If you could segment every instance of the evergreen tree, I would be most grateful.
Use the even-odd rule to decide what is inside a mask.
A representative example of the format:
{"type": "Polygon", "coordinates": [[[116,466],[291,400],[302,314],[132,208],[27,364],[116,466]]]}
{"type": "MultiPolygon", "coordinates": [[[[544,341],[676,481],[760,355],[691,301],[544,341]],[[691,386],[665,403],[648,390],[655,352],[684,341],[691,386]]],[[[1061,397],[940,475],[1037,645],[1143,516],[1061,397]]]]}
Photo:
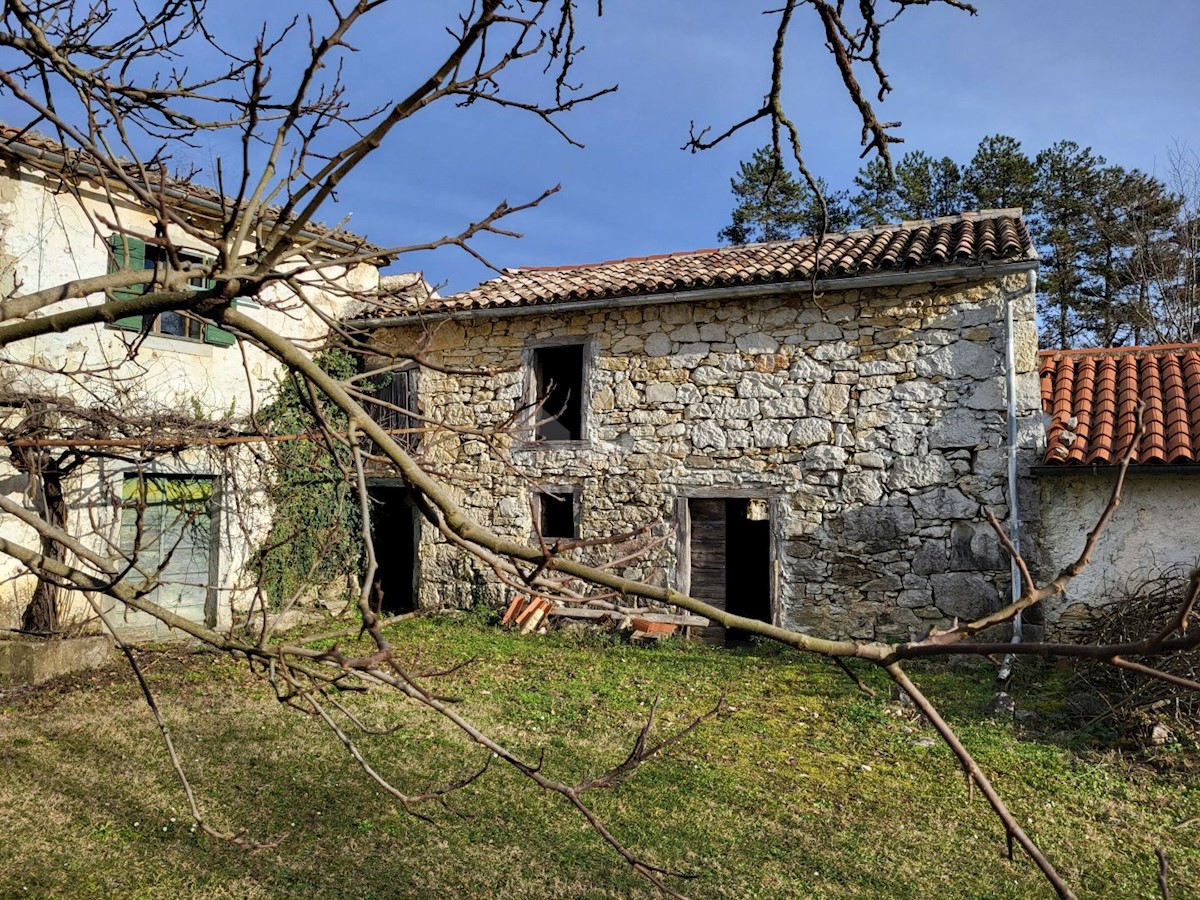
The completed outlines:
{"type": "Polygon", "coordinates": [[[737,202],[732,212],[731,223],[718,232],[718,239],[734,244],[793,239],[828,231],[833,232],[845,230],[853,225],[847,192],[830,190],[824,180],[818,179],[818,186],[824,196],[828,213],[828,224],[817,196],[804,181],[796,179],[774,154],[771,147],[762,147],[755,151],[751,159],[740,164],[738,176],[731,180],[731,188],[737,202]]]}
{"type": "Polygon", "coordinates": [[[1036,161],[1034,235],[1041,257],[1039,311],[1042,317],[1041,343],[1043,347],[1071,348],[1087,327],[1079,308],[1079,298],[1085,293],[1094,293],[1087,259],[1094,253],[1094,241],[1089,214],[1098,191],[1099,174],[1106,161],[1072,141],[1060,141],[1038,154],[1036,161]]]}
{"type": "Polygon", "coordinates": [[[1091,278],[1081,297],[1082,317],[1088,331],[1089,343],[1110,346],[1142,342],[1144,334],[1153,333],[1154,285],[1148,281],[1140,257],[1145,253],[1161,254],[1180,210],[1180,200],[1170,194],[1160,181],[1136,169],[1128,171],[1118,166],[1109,166],[1100,171],[1090,217],[1093,236],[1092,255],[1085,263],[1091,278]]]}
{"type": "MultiPolygon", "coordinates": [[[[968,165],[961,167],[949,157],[938,158],[917,149],[903,155],[893,174],[878,156],[860,168],[854,179],[854,195],[820,186],[829,203],[829,232],[944,216],[965,211],[1022,207],[1041,262],[1038,299],[1041,344],[1046,347],[1188,341],[1200,334],[1200,163],[1194,155],[1177,153],[1170,190],[1163,182],[1139,170],[1109,165],[1103,157],[1071,141],[1059,141],[1030,158],[1014,137],[999,134],[983,137],[968,165]]],[[[822,212],[813,192],[775,160],[770,148],[759,148],[731,182],[737,202],[730,223],[719,237],[733,243],[787,239],[820,232],[822,212]]]]}
{"type": "Polygon", "coordinates": [[[1034,203],[1034,193],[1037,170],[1032,160],[1024,153],[1018,140],[1009,136],[996,134],[983,138],[963,175],[962,186],[967,204],[976,210],[1020,207],[1029,212],[1034,203]]]}
{"type": "Polygon", "coordinates": [[[863,226],[890,224],[904,220],[933,218],[962,211],[964,202],[961,171],[956,163],[948,157],[936,159],[919,150],[906,153],[896,165],[894,177],[882,159],[874,158],[860,169],[853,182],[859,189],[852,202],[856,217],[863,226]]]}
{"type": "Polygon", "coordinates": [[[1034,214],[1031,222],[1042,260],[1040,278],[1043,347],[1069,347],[1081,344],[1111,346],[1142,340],[1144,335],[1156,333],[1153,325],[1156,290],[1146,271],[1149,260],[1163,259],[1163,248],[1178,218],[1180,203],[1161,182],[1143,172],[1107,165],[1105,159],[1071,141],[1060,141],[1038,154],[1034,214]]]}
{"type": "Polygon", "coordinates": [[[897,191],[896,179],[884,160],[879,157],[874,157],[858,170],[853,180],[858,190],[851,200],[857,224],[868,227],[893,223],[904,217],[897,191]]]}
{"type": "Polygon", "coordinates": [[[906,153],[896,166],[896,192],[905,219],[928,219],[961,212],[964,206],[961,171],[958,165],[948,157],[936,159],[919,150],[906,153]]]}

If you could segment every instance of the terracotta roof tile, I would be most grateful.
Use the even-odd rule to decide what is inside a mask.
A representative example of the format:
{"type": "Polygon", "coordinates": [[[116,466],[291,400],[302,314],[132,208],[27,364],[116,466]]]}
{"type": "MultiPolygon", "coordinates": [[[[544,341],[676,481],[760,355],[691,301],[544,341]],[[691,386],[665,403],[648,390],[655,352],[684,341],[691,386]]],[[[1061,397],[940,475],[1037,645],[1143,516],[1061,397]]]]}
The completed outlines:
{"type": "Polygon", "coordinates": [[[822,280],[877,274],[891,270],[932,270],[947,266],[970,266],[1037,259],[1019,209],[972,213],[826,236],[819,244],[812,238],[637,257],[584,265],[507,269],[502,275],[475,288],[443,299],[439,309],[461,310],[574,302],[682,292],[699,289],[807,281],[815,273],[822,280]]]}
{"type": "Polygon", "coordinates": [[[1144,404],[1144,432],[1131,460],[1136,465],[1200,464],[1200,344],[1043,351],[1040,355],[1042,409],[1051,417],[1045,463],[1049,465],[1117,465],[1136,437],[1137,406],[1144,404]]]}

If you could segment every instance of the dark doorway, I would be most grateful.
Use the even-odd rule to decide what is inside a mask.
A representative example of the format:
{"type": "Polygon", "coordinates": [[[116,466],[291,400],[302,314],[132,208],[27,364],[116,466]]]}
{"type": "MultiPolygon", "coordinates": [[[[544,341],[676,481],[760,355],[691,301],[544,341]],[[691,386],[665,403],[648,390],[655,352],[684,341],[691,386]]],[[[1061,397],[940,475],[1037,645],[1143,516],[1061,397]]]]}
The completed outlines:
{"type": "MultiPolygon", "coordinates": [[[[691,595],[733,614],[766,622],[771,622],[771,582],[770,523],[765,500],[742,498],[692,498],[688,500],[691,595]]],[[[750,634],[739,629],[728,629],[715,625],[705,630],[703,637],[706,641],[733,646],[749,643],[750,634]]]]}
{"type": "Polygon", "coordinates": [[[372,597],[373,605],[381,615],[390,616],[414,610],[417,605],[417,546],[419,535],[418,512],[407,489],[401,486],[375,484],[368,489],[372,504],[372,535],[378,566],[372,597]]]}

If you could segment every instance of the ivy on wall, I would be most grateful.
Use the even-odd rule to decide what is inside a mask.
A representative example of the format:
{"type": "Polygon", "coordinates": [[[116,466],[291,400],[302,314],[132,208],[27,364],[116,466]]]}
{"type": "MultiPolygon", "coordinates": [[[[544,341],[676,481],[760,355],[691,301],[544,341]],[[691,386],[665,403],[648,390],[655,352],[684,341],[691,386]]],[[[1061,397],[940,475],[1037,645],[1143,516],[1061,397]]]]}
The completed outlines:
{"type": "MultiPolygon", "coordinates": [[[[267,537],[250,564],[259,574],[263,592],[270,604],[276,608],[298,594],[302,596],[333,592],[339,596],[349,588],[348,576],[360,574],[363,562],[360,514],[356,495],[342,468],[353,466],[349,448],[318,438],[280,441],[273,445],[275,478],[266,488],[273,520],[267,537]]],[[[320,426],[308,389],[289,375],[280,380],[275,398],[261,411],[261,424],[268,433],[277,435],[320,434],[320,426]]],[[[341,380],[358,373],[357,359],[342,350],[329,350],[314,358],[324,371],[341,380]]],[[[346,415],[319,392],[314,392],[321,416],[335,431],[346,429],[346,415]]]]}

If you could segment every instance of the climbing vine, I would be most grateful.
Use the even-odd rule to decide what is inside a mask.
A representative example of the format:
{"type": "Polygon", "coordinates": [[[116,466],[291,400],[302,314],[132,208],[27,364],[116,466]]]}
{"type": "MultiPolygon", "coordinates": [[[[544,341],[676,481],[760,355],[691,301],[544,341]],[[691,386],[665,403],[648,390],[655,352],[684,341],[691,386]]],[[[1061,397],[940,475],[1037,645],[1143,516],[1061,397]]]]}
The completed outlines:
{"type": "MultiPolygon", "coordinates": [[[[347,576],[360,573],[363,557],[359,507],[343,468],[352,464],[349,451],[343,444],[332,444],[320,437],[321,424],[316,413],[335,431],[345,431],[347,416],[319,392],[311,393],[292,376],[283,376],[273,401],[262,410],[261,423],[268,433],[278,435],[312,434],[314,439],[286,440],[273,444],[275,477],[266,490],[271,509],[271,527],[263,544],[250,563],[259,576],[264,596],[276,608],[298,594],[334,590],[339,594],[347,589],[347,576]]],[[[357,360],[349,354],[337,349],[324,352],[314,359],[323,370],[340,380],[357,373],[357,360]]]]}

